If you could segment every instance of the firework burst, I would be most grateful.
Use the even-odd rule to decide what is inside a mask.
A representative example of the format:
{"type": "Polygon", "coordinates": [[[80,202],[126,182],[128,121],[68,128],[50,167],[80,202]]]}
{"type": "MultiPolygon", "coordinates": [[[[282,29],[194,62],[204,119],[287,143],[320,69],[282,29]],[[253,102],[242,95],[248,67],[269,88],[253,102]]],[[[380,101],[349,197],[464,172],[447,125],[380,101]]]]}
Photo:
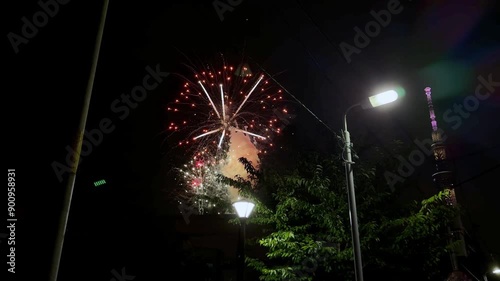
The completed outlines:
{"type": "Polygon", "coordinates": [[[278,116],[288,115],[282,89],[273,84],[271,79],[262,74],[254,75],[246,64],[236,68],[232,66],[222,65],[219,69],[207,68],[201,71],[194,71],[193,79],[186,79],[182,90],[173,102],[166,109],[174,115],[167,129],[172,132],[183,131],[187,132],[187,137],[183,140],[179,141],[179,145],[194,147],[194,151],[212,150],[214,154],[222,153],[227,147],[231,132],[242,133],[249,137],[254,144],[261,152],[273,146],[272,138],[280,134],[283,127],[282,120],[278,116]]]}
{"type": "Polygon", "coordinates": [[[258,168],[260,160],[259,155],[274,147],[273,140],[282,133],[283,128],[289,123],[289,115],[283,90],[270,78],[261,73],[254,74],[245,62],[236,67],[223,63],[218,67],[205,67],[199,71],[190,67],[192,77],[188,78],[181,75],[183,82],[181,90],[171,103],[166,108],[170,120],[166,129],[170,135],[182,136],[177,145],[183,147],[189,160],[179,172],[185,189],[182,193],[189,198],[189,206],[198,207],[198,213],[231,211],[230,203],[239,197],[239,190],[220,182],[220,175],[230,178],[245,177],[246,172],[239,160],[242,156],[250,161],[258,168]]]}
{"type": "Polygon", "coordinates": [[[230,211],[229,187],[220,181],[219,174],[220,166],[224,161],[211,156],[201,151],[195,155],[179,172],[182,178],[181,183],[184,187],[184,197],[189,199],[183,203],[189,202],[190,207],[195,208],[198,214],[215,213],[225,213],[230,211]]]}

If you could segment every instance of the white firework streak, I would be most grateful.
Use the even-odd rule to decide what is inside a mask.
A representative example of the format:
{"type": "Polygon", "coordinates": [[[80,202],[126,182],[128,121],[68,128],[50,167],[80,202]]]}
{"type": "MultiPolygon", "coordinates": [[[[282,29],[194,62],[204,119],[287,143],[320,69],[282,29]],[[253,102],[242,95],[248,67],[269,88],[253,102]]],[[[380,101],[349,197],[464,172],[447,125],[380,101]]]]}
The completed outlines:
{"type": "Polygon", "coordinates": [[[202,88],[205,94],[209,100],[212,107],[217,115],[221,121],[221,127],[204,133],[193,138],[195,140],[205,136],[213,134],[218,132],[222,130],[222,133],[218,144],[218,148],[220,148],[223,140],[226,133],[229,129],[233,129],[236,131],[244,133],[249,135],[263,139],[267,139],[265,137],[260,135],[243,130],[230,125],[233,120],[237,117],[237,115],[246,102],[263,78],[262,75],[246,96],[245,98],[233,115],[227,122],[226,119],[224,99],[223,84],[219,84],[220,88],[222,111],[222,117],[220,114],[210,96],[203,85],[201,81],[198,81],[202,88]]]}

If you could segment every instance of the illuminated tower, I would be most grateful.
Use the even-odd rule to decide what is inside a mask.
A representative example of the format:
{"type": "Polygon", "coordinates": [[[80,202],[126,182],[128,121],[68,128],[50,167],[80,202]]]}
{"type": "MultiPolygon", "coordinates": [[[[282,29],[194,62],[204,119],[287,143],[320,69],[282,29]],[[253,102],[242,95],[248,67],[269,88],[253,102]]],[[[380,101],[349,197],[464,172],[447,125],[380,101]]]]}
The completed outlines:
{"type": "MultiPolygon", "coordinates": [[[[454,175],[452,166],[447,156],[448,151],[442,138],[443,136],[443,131],[438,128],[431,95],[431,88],[429,87],[424,88],[427,99],[432,127],[432,143],[431,147],[436,165],[436,171],[432,176],[434,182],[440,191],[446,190],[450,192],[450,196],[447,200],[447,204],[452,208],[456,207],[457,202],[456,199],[454,185],[454,175]]],[[[452,252],[450,254],[451,262],[453,271],[448,278],[448,280],[471,280],[467,276],[459,270],[459,265],[458,261],[459,257],[465,257],[467,253],[465,248],[465,244],[463,226],[459,214],[453,224],[449,226],[450,241],[458,242],[458,246],[454,247],[452,252]]]]}

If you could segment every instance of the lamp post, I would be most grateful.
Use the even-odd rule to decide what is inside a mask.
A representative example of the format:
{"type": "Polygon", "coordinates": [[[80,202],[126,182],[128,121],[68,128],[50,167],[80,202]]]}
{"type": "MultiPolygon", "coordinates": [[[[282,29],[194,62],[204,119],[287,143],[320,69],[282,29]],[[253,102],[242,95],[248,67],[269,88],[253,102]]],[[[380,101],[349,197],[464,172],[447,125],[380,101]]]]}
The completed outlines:
{"type": "Polygon", "coordinates": [[[344,126],[343,131],[343,136],[345,145],[344,148],[346,153],[346,157],[344,160],[346,176],[346,180],[348,185],[348,199],[350,215],[351,230],[354,254],[355,272],[355,281],[363,281],[363,272],[361,251],[358,226],[357,212],[352,165],[352,154],[351,150],[352,144],[350,140],[350,135],[347,128],[347,115],[350,110],[356,107],[360,106],[364,109],[376,107],[385,104],[395,101],[398,97],[397,91],[391,90],[370,97],[364,102],[350,106],[345,112],[343,119],[344,126]]]}
{"type": "Polygon", "coordinates": [[[240,226],[241,224],[239,239],[238,264],[239,262],[238,277],[238,281],[242,281],[246,278],[244,277],[245,261],[245,251],[246,229],[246,220],[251,214],[255,206],[255,204],[247,200],[242,199],[237,201],[232,204],[237,213],[237,214],[240,219],[240,226]]]}

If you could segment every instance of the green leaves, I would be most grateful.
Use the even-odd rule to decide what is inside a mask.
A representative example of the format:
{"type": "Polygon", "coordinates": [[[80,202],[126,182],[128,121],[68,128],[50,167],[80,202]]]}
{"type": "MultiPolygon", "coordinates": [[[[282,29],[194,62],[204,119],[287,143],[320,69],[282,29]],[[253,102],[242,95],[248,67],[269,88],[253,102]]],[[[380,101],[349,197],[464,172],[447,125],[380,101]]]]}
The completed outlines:
{"type": "MultiPolygon", "coordinates": [[[[265,255],[248,257],[247,265],[259,273],[260,280],[353,280],[353,255],[348,203],[346,189],[344,168],[338,159],[310,154],[298,161],[295,169],[281,171],[265,165],[258,171],[242,158],[242,163],[252,176],[250,179],[231,180],[231,185],[237,187],[256,203],[254,213],[248,222],[260,225],[262,232],[255,242],[265,251],[265,255]]],[[[446,226],[457,214],[457,208],[450,208],[446,203],[450,195],[449,191],[443,191],[420,202],[416,202],[403,208],[397,199],[377,185],[378,180],[374,167],[356,166],[355,177],[360,236],[365,270],[373,279],[400,280],[410,272],[419,280],[429,279],[439,273],[439,265],[445,259],[448,241],[446,226]]]]}

